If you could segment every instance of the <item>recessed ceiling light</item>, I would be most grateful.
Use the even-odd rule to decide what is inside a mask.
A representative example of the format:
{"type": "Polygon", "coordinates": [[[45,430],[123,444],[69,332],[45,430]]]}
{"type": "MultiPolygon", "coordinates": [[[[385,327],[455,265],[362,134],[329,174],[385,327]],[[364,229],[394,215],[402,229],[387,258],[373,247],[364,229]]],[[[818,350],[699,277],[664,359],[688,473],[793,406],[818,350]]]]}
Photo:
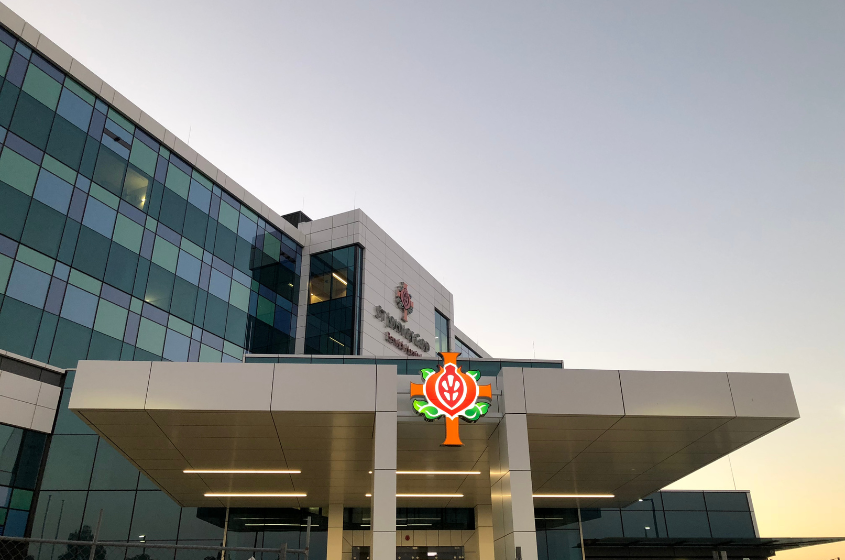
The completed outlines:
{"type": "Polygon", "coordinates": [[[204,497],[262,497],[260,498],[269,497],[305,497],[308,495],[304,493],[205,493],[204,497]]]}
{"type": "Polygon", "coordinates": [[[300,474],[301,470],[200,470],[188,469],[183,471],[183,473],[188,474],[300,474]]]}
{"type": "MultiPolygon", "coordinates": [[[[407,498],[460,498],[464,496],[463,494],[396,494],[396,497],[407,498]]],[[[372,497],[372,493],[367,493],[364,497],[372,497]]]]}
{"type": "Polygon", "coordinates": [[[612,494],[533,494],[533,498],[613,498],[616,496],[612,494]]]}
{"type": "Polygon", "coordinates": [[[462,475],[481,475],[480,471],[396,471],[397,475],[462,475]]]}

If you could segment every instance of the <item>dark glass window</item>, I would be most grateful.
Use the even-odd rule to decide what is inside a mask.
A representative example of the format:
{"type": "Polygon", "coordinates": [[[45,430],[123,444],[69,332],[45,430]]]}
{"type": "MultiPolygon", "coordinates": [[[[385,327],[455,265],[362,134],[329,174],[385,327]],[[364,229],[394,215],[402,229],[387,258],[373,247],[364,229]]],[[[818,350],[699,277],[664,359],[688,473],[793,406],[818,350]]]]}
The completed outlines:
{"type": "Polygon", "coordinates": [[[325,354],[336,355],[359,354],[360,293],[361,249],[357,246],[350,246],[310,256],[309,301],[306,327],[305,354],[325,354]]]}
{"type": "Polygon", "coordinates": [[[467,358],[481,358],[481,356],[459,338],[455,336],[455,347],[453,351],[461,353],[462,357],[467,358]]]}
{"type": "Polygon", "coordinates": [[[448,318],[437,310],[435,310],[435,340],[434,347],[436,352],[449,352],[450,331],[448,318]]]}
{"type": "Polygon", "coordinates": [[[705,511],[667,511],[665,513],[668,536],[672,538],[706,538],[711,536],[707,514],[705,511]]]}

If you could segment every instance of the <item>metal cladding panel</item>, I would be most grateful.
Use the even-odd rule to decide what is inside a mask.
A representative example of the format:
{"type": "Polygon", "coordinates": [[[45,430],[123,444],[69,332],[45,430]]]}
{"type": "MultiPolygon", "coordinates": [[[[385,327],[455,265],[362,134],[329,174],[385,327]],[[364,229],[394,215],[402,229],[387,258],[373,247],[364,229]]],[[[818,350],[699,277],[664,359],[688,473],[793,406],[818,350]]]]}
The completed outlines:
{"type": "Polygon", "coordinates": [[[354,364],[275,364],[272,404],[272,411],[325,411],[348,412],[372,412],[376,410],[376,392],[377,366],[373,364],[358,365],[354,364]]]}

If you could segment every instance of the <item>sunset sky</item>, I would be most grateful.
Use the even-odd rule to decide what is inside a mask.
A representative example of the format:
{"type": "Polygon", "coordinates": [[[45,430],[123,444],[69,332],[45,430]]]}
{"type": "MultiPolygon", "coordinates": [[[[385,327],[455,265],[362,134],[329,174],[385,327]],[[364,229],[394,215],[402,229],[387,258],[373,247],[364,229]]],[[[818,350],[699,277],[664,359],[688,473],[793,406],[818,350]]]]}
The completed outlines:
{"type": "MultiPolygon", "coordinates": [[[[803,418],[675,484],[671,488],[751,490],[761,535],[781,537],[845,536],[845,71],[845,3],[838,1],[653,2],[347,1],[221,1],[3,0],[14,10],[199,152],[281,214],[302,209],[314,219],[359,206],[455,294],[456,324],[496,357],[563,359],[570,368],[788,372],[803,418]]],[[[778,554],[786,560],[845,558],[845,543],[778,554]]]]}

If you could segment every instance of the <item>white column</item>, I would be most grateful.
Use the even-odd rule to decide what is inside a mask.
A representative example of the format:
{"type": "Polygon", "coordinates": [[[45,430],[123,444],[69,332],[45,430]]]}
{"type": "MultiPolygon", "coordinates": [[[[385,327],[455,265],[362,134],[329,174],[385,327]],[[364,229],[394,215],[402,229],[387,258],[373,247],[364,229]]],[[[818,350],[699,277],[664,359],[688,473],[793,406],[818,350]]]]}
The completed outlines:
{"type": "Polygon", "coordinates": [[[343,504],[339,503],[333,503],[329,505],[328,516],[327,555],[327,560],[342,560],[343,540],[343,504]]]}
{"type": "Polygon", "coordinates": [[[492,509],[492,505],[479,505],[475,507],[475,513],[476,527],[475,535],[476,542],[477,560],[494,560],[494,545],[492,509]]]}
{"type": "Polygon", "coordinates": [[[522,368],[502,368],[497,380],[503,391],[502,401],[503,418],[489,440],[491,496],[492,500],[494,551],[495,560],[515,560],[517,547],[521,548],[522,560],[534,560],[538,558],[534,517],[533,494],[530,465],[527,425],[522,368]]]}
{"type": "Polygon", "coordinates": [[[377,366],[376,405],[374,443],[373,487],[371,503],[371,524],[372,540],[370,560],[396,560],[396,479],[397,457],[397,379],[396,366],[377,366]]]}

